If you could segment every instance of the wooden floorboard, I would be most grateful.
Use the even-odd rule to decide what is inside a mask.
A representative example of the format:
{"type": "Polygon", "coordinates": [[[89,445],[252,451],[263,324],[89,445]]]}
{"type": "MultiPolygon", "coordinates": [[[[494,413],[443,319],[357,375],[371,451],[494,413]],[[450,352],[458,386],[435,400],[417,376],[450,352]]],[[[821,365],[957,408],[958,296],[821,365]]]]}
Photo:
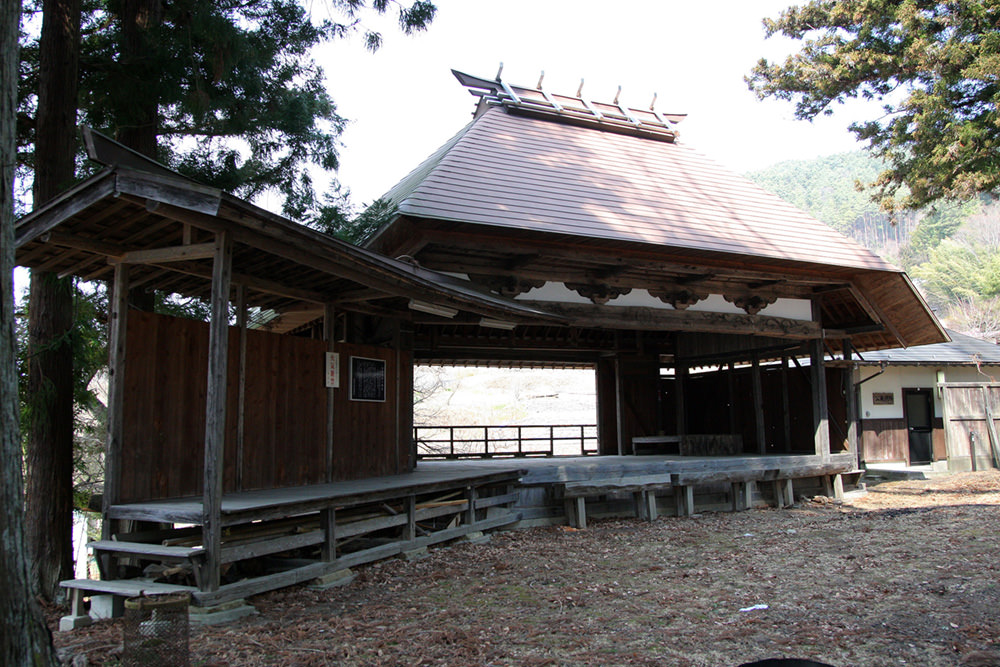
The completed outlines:
{"type": "MultiPolygon", "coordinates": [[[[807,470],[822,464],[848,472],[856,467],[851,453],[833,454],[827,459],[817,455],[805,454],[792,454],[745,456],[703,456],[653,455],[631,456],[583,456],[517,459],[517,463],[524,471],[521,480],[521,486],[532,486],[570,482],[581,482],[599,478],[641,475],[725,471],[768,470],[777,468],[794,474],[797,469],[807,470]]],[[[475,460],[449,461],[419,461],[417,470],[431,470],[442,472],[454,468],[467,471],[486,470],[508,461],[475,460]]]]}
{"type": "MultiPolygon", "coordinates": [[[[374,502],[384,498],[395,498],[408,493],[425,493],[467,485],[478,485],[507,480],[516,481],[522,472],[519,460],[514,464],[508,461],[501,465],[493,465],[486,468],[472,468],[462,465],[441,469],[420,467],[414,472],[405,474],[297,487],[251,491],[223,495],[221,508],[225,523],[228,515],[234,523],[243,515],[253,514],[259,517],[272,510],[280,514],[282,508],[294,506],[308,512],[310,503],[325,504],[333,503],[344,506],[359,503],[374,502]]],[[[109,510],[110,518],[146,520],[179,523],[200,523],[203,505],[201,496],[114,505],[109,510]]]]}
{"type": "MultiPolygon", "coordinates": [[[[480,484],[521,476],[521,486],[536,486],[556,483],[582,482],[597,478],[658,474],[763,470],[779,469],[794,476],[797,469],[805,470],[821,465],[847,472],[855,468],[852,456],[845,452],[825,459],[816,455],[801,454],[703,457],[666,455],[626,456],[582,456],[487,460],[442,460],[420,461],[415,471],[406,474],[307,486],[226,494],[221,502],[224,524],[239,523],[246,515],[268,516],[281,514],[283,508],[296,506],[307,512],[313,509],[309,503],[320,504],[334,502],[345,506],[396,497],[409,492],[427,492],[463,484],[480,484]]],[[[114,505],[110,511],[111,518],[149,520],[178,523],[200,523],[202,514],[202,498],[197,497],[114,505]]]]}

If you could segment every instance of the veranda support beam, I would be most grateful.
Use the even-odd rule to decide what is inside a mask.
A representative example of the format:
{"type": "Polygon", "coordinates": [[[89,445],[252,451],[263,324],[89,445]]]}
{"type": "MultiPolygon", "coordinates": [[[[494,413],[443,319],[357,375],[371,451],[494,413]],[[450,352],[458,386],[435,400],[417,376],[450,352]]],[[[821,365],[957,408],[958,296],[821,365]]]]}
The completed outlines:
{"type": "Polygon", "coordinates": [[[110,309],[109,356],[108,425],[105,460],[105,480],[102,501],[103,524],[102,531],[102,539],[111,539],[115,522],[109,518],[109,509],[120,501],[121,486],[122,446],[124,434],[124,421],[123,408],[125,392],[124,371],[126,356],[126,333],[128,306],[129,278],[129,266],[119,264],[115,269],[114,281],[109,305],[110,309]]]}
{"type": "Polygon", "coordinates": [[[201,244],[185,245],[129,251],[116,258],[109,258],[109,262],[113,263],[120,262],[136,264],[155,264],[198,259],[205,259],[214,257],[215,243],[203,243],[201,244]]]}
{"type": "Polygon", "coordinates": [[[633,330],[702,332],[711,331],[721,333],[762,335],[778,338],[808,340],[820,338],[823,333],[818,322],[757,315],[622,306],[608,307],[589,304],[577,304],[550,302],[522,301],[526,305],[566,318],[572,326],[633,330]]]}
{"type": "Polygon", "coordinates": [[[752,357],[752,390],[754,409],[754,415],[755,433],[759,454],[766,454],[766,432],[764,420],[763,399],[763,395],[760,362],[760,356],[755,352],[752,357]]]}
{"type": "Polygon", "coordinates": [[[813,398],[813,414],[815,453],[825,460],[829,459],[831,453],[830,448],[828,405],[825,368],[822,341],[818,339],[810,342],[810,370],[813,398]]]}
{"type": "Polygon", "coordinates": [[[206,550],[206,564],[202,590],[211,591],[219,590],[220,581],[222,527],[221,512],[226,424],[229,297],[231,284],[232,262],[232,236],[226,231],[216,234],[213,264],[211,316],[209,333],[204,466],[203,513],[202,521],[203,545],[206,550]]]}

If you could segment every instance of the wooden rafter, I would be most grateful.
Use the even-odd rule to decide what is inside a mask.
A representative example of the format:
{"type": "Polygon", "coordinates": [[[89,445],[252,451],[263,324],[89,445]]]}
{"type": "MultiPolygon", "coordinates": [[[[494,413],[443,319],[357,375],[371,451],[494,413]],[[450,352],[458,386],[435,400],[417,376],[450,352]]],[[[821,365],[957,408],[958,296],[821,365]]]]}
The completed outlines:
{"type": "Polygon", "coordinates": [[[715,332],[754,335],[765,335],[778,338],[803,339],[819,338],[823,335],[819,324],[815,322],[768,316],[696,311],[686,311],[624,306],[609,308],[586,304],[571,304],[544,302],[527,302],[547,309],[568,319],[572,325],[626,330],[715,332]]]}

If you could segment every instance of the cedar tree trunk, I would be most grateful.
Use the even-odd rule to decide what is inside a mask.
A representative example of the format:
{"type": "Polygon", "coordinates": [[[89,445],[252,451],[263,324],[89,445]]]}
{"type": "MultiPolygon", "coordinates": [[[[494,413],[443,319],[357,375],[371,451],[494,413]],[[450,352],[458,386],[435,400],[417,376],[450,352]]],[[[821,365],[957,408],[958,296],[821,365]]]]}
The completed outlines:
{"type": "MultiPolygon", "coordinates": [[[[128,107],[130,117],[116,119],[118,127],[116,138],[120,143],[154,160],[158,159],[157,143],[159,112],[156,90],[157,73],[150,65],[152,60],[148,49],[149,30],[159,25],[162,19],[162,0],[123,0],[121,18],[124,37],[122,61],[129,66],[130,78],[139,100],[128,107]]],[[[141,287],[130,290],[128,303],[135,309],[150,312],[154,309],[154,295],[141,287]]]]}
{"type": "Polygon", "coordinates": [[[18,426],[18,397],[15,364],[13,289],[12,273],[14,257],[13,238],[13,184],[15,156],[14,131],[18,74],[18,30],[21,0],[0,0],[0,504],[0,570],[3,574],[3,582],[0,586],[0,664],[40,666],[57,664],[49,632],[35,598],[24,546],[24,526],[21,466],[21,445],[18,426]]]}
{"type": "MultiPolygon", "coordinates": [[[[52,601],[60,593],[59,580],[72,577],[73,439],[73,288],[70,278],[61,279],[51,272],[33,271],[31,278],[28,327],[30,356],[27,400],[29,404],[26,462],[26,533],[33,577],[44,597],[52,601]]],[[[36,208],[72,185],[75,173],[76,129],[80,15],[80,0],[44,0],[40,47],[40,70],[36,127],[34,202],[36,208]]]]}

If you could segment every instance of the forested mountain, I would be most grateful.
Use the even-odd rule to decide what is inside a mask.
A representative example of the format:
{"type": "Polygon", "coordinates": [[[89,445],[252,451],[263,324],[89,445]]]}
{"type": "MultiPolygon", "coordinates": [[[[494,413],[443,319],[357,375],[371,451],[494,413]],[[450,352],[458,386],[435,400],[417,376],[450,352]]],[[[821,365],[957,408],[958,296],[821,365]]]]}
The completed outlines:
{"type": "Polygon", "coordinates": [[[863,244],[907,271],[930,305],[947,326],[981,338],[996,340],[1000,335],[1000,205],[995,198],[986,196],[963,206],[940,206],[932,210],[897,213],[894,220],[869,199],[869,194],[858,189],[857,183],[871,183],[882,168],[879,162],[859,151],[823,157],[809,161],[787,161],[745,175],[759,185],[863,244]]]}
{"type": "Polygon", "coordinates": [[[859,190],[856,184],[872,182],[881,170],[881,163],[860,151],[822,157],[812,160],[785,161],[762,170],[748,173],[748,177],[759,185],[875,251],[895,258],[898,248],[907,243],[917,224],[917,215],[910,213],[898,214],[895,223],[870,200],[869,195],[859,190]]]}

